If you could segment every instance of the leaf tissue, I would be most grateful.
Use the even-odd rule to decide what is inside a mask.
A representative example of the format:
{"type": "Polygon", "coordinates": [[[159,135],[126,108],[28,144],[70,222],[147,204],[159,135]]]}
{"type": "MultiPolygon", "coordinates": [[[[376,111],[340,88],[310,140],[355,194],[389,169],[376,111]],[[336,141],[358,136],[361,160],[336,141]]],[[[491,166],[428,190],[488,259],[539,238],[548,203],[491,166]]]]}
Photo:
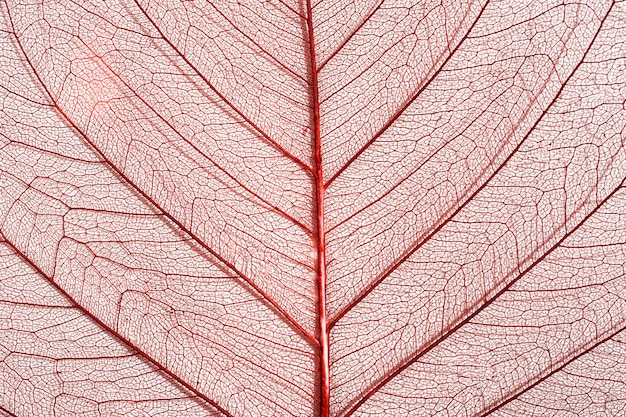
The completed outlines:
{"type": "Polygon", "coordinates": [[[626,416],[626,2],[595,0],[0,0],[0,415],[18,417],[112,416],[153,417],[375,417],[531,417],[626,416]]]}

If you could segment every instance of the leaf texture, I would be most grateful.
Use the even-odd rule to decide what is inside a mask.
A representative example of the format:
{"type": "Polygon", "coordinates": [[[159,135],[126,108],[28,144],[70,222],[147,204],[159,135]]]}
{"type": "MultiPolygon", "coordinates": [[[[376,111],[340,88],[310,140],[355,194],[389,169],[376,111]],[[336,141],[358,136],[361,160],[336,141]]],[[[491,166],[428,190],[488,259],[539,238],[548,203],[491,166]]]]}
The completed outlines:
{"type": "Polygon", "coordinates": [[[625,412],[626,338],[626,5],[620,1],[451,0],[225,1],[142,0],[72,1],[1,0],[0,13],[0,415],[15,416],[537,416],[619,416],[625,412]]]}
{"type": "Polygon", "coordinates": [[[94,323],[84,311],[75,305],[30,265],[6,242],[2,242],[0,256],[5,267],[2,271],[2,307],[0,311],[3,335],[2,344],[3,404],[14,410],[15,415],[48,415],[52,409],[58,415],[70,415],[80,409],[79,415],[94,415],[139,416],[143,415],[218,416],[217,412],[194,395],[173,383],[170,377],[147,363],[142,357],[119,342],[116,337],[94,323]]]}

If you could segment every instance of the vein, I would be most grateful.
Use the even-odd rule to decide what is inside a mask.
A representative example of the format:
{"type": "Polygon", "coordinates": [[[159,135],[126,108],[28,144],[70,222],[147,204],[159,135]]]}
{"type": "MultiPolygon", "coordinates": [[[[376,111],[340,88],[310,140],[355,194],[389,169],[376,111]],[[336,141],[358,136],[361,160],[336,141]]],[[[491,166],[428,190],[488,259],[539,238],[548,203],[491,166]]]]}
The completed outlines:
{"type": "Polygon", "coordinates": [[[279,3],[289,10],[295,15],[304,20],[306,20],[306,17],[299,12],[295,10],[290,6],[286,4],[284,0],[278,0],[279,3]]]}
{"type": "Polygon", "coordinates": [[[17,416],[4,407],[0,405],[0,411],[1,411],[11,417],[17,417],[17,416]]]}
{"type": "Polygon", "coordinates": [[[312,15],[311,0],[307,0],[307,22],[311,79],[311,98],[313,110],[315,183],[315,205],[316,229],[317,273],[317,282],[318,300],[317,304],[318,322],[317,326],[319,334],[318,342],[319,350],[319,383],[320,413],[321,417],[328,417],[330,413],[330,390],[329,329],[326,312],[327,268],[326,261],[326,238],[324,209],[324,202],[325,188],[323,182],[323,173],[319,95],[318,80],[316,68],[316,53],[312,15]]]}
{"type": "MultiPolygon", "coordinates": [[[[560,239],[540,257],[512,280],[490,299],[486,301],[477,309],[467,317],[438,338],[416,353],[409,359],[388,376],[378,383],[365,394],[343,417],[349,417],[365,403],[370,398],[398,375],[416,362],[432,349],[440,344],[484,310],[512,287],[517,282],[556,249],[560,247],[563,242],[577,230],[623,187],[626,181],[625,177],[620,184],[592,210],[573,228],[560,239]]],[[[593,46],[602,29],[604,23],[610,14],[615,2],[613,1],[581,59],[572,72],[565,81],[557,94],[518,146],[517,150],[521,145],[530,135],[557,100],[573,76],[584,62],[586,57],[593,46]]],[[[505,162],[492,175],[490,179],[507,163],[505,162]]],[[[332,322],[333,326],[339,318],[338,318],[332,322]]],[[[473,194],[475,195],[481,190],[479,189],[473,194]]],[[[408,255],[403,258],[402,263],[409,255],[408,255]]],[[[377,285],[383,280],[380,280],[375,284],[377,285]]],[[[436,231],[428,237],[430,238],[436,231]]],[[[471,200],[470,198],[465,204],[471,200]]],[[[400,264],[396,264],[396,268],[400,264]]]]}
{"type": "Polygon", "coordinates": [[[442,72],[444,68],[465,41],[479,20],[489,4],[491,0],[487,0],[483,6],[480,12],[468,30],[466,34],[452,51],[450,51],[447,57],[435,72],[418,90],[413,96],[408,99],[405,103],[388,121],[373,137],[350,158],[326,183],[324,187],[329,187],[343,172],[381,136],[393,125],[396,121],[430,85],[438,75],[442,72]]]}
{"type": "MultiPolygon", "coordinates": [[[[364,211],[380,202],[412,177],[412,176],[420,171],[421,167],[429,162],[440,152],[453,142],[460,137],[463,137],[464,133],[474,125],[474,121],[454,137],[444,143],[438,148],[436,149],[417,167],[398,181],[391,187],[376,199],[364,206],[359,210],[350,215],[340,222],[339,222],[326,232],[330,232],[343,224],[344,224],[364,211]]],[[[480,116],[488,112],[491,109],[487,108],[482,111],[480,115],[476,119],[478,120],[480,116]]],[[[495,154],[497,158],[499,152],[495,154]]]]}
{"type": "MultiPolygon", "coordinates": [[[[308,332],[275,301],[255,283],[235,266],[221,255],[211,248],[198,236],[186,227],[177,219],[163,208],[150,196],[136,185],[100,151],[88,137],[61,108],[53,97],[37,71],[28,58],[25,59],[40,84],[59,113],[71,126],[94,150],[113,171],[149,202],[159,211],[172,222],[182,231],[189,236],[208,252],[214,256],[221,262],[255,290],[258,294],[278,312],[310,343],[316,346],[318,341],[308,332]]],[[[18,36],[14,35],[18,46],[22,52],[23,56],[28,57],[18,36]]],[[[9,12],[9,18],[13,27],[12,19],[9,12]]],[[[12,32],[15,34],[14,27],[12,32]]]]}
{"type": "Polygon", "coordinates": [[[125,338],[113,329],[104,323],[84,308],[51,278],[46,274],[22,252],[0,231],[0,236],[5,242],[19,257],[39,274],[43,277],[71,302],[75,308],[117,339],[129,347],[138,355],[155,366],[170,377],[200,398],[221,412],[225,417],[233,417],[231,414],[213,400],[209,398],[171,371],[169,369],[134,345],[131,341],[125,338]]]}
{"type": "Polygon", "coordinates": [[[438,226],[420,242],[416,242],[414,247],[406,251],[404,255],[391,264],[388,269],[354,300],[343,309],[330,323],[331,329],[344,316],[358,304],[418,250],[422,247],[436,235],[440,231],[478,195],[496,176],[508,163],[514,155],[518,152],[546,115],[552,106],[556,103],[567,86],[585,60],[602,28],[602,25],[610,13],[611,7],[601,22],[598,29],[582,57],[565,81],[562,84],[560,89],[524,137],[516,147],[480,187],[479,187],[455,210],[438,226]]]}
{"type": "Polygon", "coordinates": [[[188,139],[174,126],[163,116],[151,106],[117,73],[81,39],[83,44],[94,56],[98,58],[103,65],[129,90],[154,114],[162,121],[178,136],[189,145],[197,152],[209,161],[210,163],[227,176],[239,186],[255,198],[256,198],[284,218],[290,221],[311,235],[311,230],[305,225],[293,217],[277,206],[271,203],[253,191],[234,176],[195,145],[188,139]]]}
{"type": "Polygon", "coordinates": [[[570,231],[568,232],[560,239],[540,257],[517,276],[492,297],[484,302],[481,306],[468,316],[446,332],[442,334],[399,366],[389,375],[379,382],[364,395],[343,417],[348,417],[354,414],[365,402],[402,372],[418,361],[430,351],[438,346],[471,320],[501,297],[505,293],[517,282],[555,250],[560,247],[563,242],[577,230],[623,187],[626,181],[626,177],[618,186],[570,231]]]}
{"type": "Polygon", "coordinates": [[[334,52],[318,67],[317,72],[321,72],[325,65],[335,57],[346,45],[361,29],[372,17],[382,6],[385,0],[381,0],[380,2],[371,12],[355,29],[341,44],[340,46],[336,48],[334,52]]]}
{"type": "Polygon", "coordinates": [[[601,345],[609,341],[614,337],[626,329],[626,325],[625,325],[612,332],[606,337],[598,341],[581,352],[568,360],[563,362],[562,365],[550,371],[533,383],[520,390],[511,396],[496,404],[494,404],[488,409],[477,415],[476,417],[484,417],[491,414],[511,402],[515,400],[525,393],[529,391],[555,374],[561,371],[573,362],[579,359],[601,345]]]}
{"type": "Polygon", "coordinates": [[[261,45],[240,29],[221,11],[209,0],[206,0],[222,18],[228,22],[234,29],[248,40],[271,59],[284,69],[295,77],[308,84],[308,82],[306,79],[284,64],[270,53],[264,49],[261,45]]]}
{"type": "Polygon", "coordinates": [[[312,177],[313,173],[310,167],[288,151],[274,140],[249,118],[219,91],[185,55],[165,35],[156,23],[139,3],[138,0],[133,0],[142,13],[159,34],[162,39],[167,43],[206,84],[221,100],[237,114],[251,127],[256,131],[269,143],[278,150],[285,156],[299,166],[312,177]]]}

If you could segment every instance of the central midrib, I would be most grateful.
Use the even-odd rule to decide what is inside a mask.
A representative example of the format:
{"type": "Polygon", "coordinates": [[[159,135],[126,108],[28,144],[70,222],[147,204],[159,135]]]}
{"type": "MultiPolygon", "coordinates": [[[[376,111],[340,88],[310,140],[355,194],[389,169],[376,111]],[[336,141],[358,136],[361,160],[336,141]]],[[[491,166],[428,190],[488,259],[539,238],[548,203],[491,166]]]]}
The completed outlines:
{"type": "Polygon", "coordinates": [[[318,361],[317,380],[319,388],[319,417],[329,417],[330,389],[329,346],[329,337],[326,312],[326,255],[324,217],[324,195],[325,191],[322,164],[320,120],[317,67],[314,34],[313,28],[311,0],[306,0],[309,53],[310,62],[309,66],[311,85],[311,101],[313,113],[314,165],[313,169],[315,181],[315,208],[314,213],[316,226],[315,230],[317,258],[316,266],[317,296],[317,307],[318,321],[317,326],[318,346],[318,361]]]}

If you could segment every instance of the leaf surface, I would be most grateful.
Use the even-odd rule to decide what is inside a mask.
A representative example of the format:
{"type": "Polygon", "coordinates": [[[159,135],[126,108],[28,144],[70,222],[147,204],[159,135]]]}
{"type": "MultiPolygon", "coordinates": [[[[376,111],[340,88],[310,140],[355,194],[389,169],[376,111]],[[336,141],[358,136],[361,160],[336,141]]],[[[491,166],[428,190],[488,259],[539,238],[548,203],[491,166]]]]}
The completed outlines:
{"type": "Polygon", "coordinates": [[[256,416],[566,416],[619,415],[624,412],[626,232],[626,9],[623,2],[589,0],[574,2],[517,0],[417,1],[255,1],[221,2],[168,0],[64,1],[2,0],[0,12],[0,415],[256,416]]]}

